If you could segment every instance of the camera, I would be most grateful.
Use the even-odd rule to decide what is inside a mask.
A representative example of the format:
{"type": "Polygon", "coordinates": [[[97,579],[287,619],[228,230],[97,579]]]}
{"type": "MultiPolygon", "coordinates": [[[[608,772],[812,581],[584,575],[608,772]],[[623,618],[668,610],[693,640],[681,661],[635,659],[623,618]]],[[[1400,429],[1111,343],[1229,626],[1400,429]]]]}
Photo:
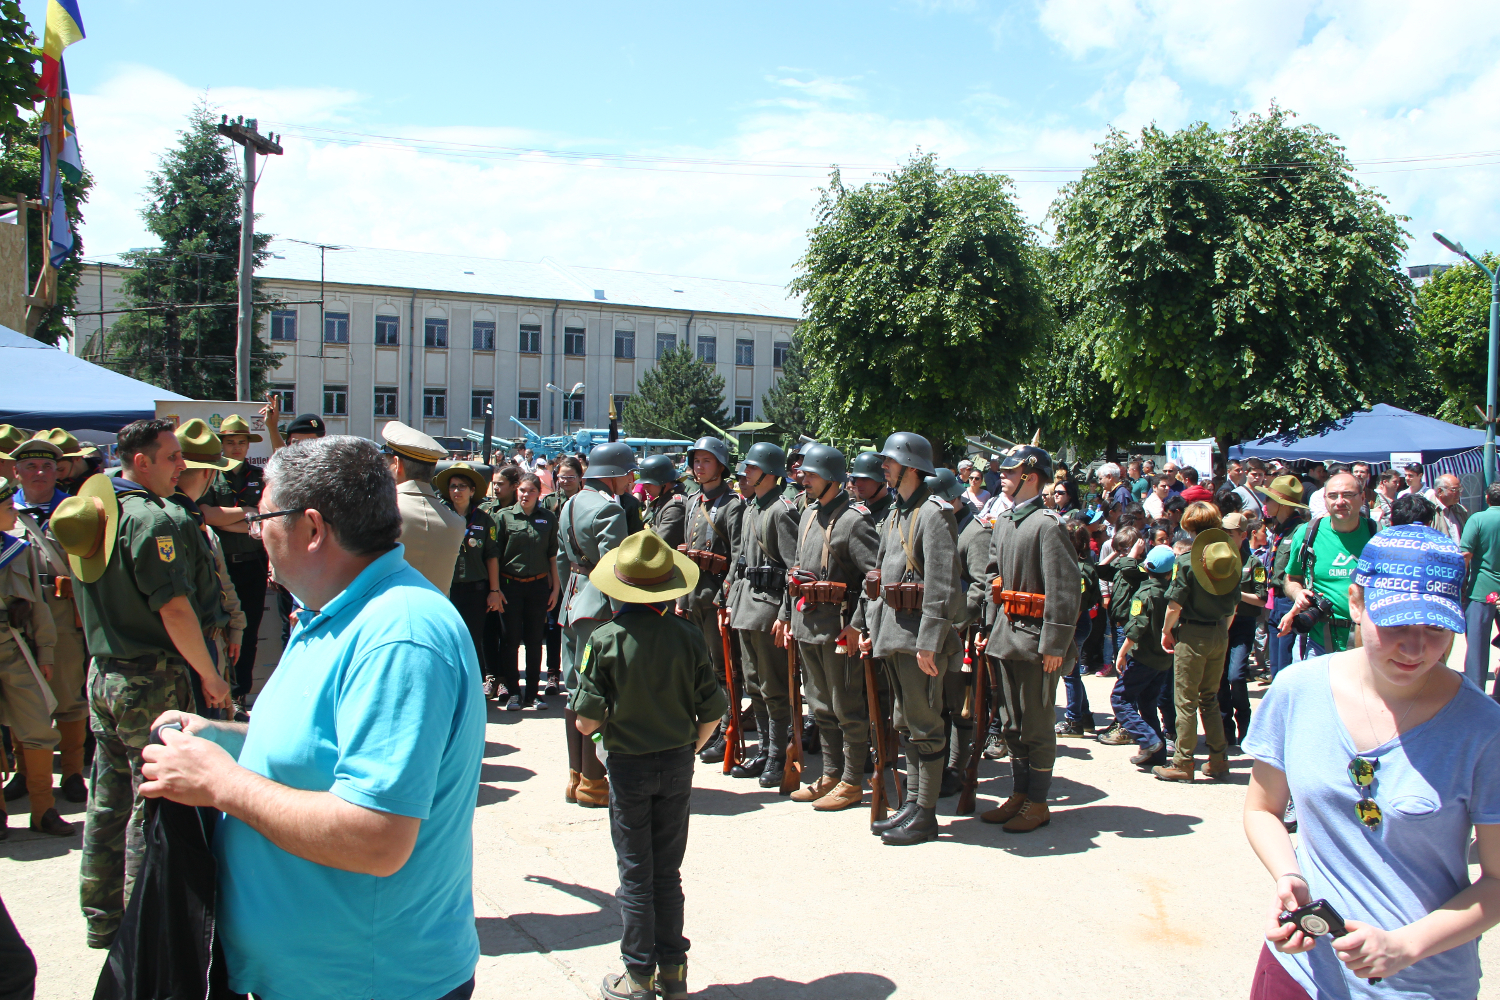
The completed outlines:
{"type": "MultiPolygon", "coordinates": [[[[1336,938],[1345,936],[1348,932],[1342,917],[1333,906],[1323,899],[1318,899],[1291,911],[1280,914],[1280,923],[1292,923],[1307,936],[1316,938],[1326,934],[1336,938]]],[[[1381,977],[1372,977],[1367,982],[1376,983],[1381,982],[1381,977]]]]}
{"type": "Polygon", "coordinates": [[[1293,617],[1292,626],[1293,630],[1300,634],[1306,634],[1310,632],[1325,618],[1332,614],[1333,606],[1332,601],[1327,597],[1321,594],[1314,593],[1312,597],[1313,604],[1293,617]]]}

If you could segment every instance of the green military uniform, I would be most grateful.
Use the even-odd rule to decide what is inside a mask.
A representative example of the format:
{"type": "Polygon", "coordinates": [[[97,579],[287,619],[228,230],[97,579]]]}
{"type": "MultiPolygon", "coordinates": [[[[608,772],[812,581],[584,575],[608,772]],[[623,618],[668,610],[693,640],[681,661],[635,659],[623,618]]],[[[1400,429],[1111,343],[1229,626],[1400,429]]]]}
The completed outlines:
{"type": "Polygon", "coordinates": [[[644,513],[646,525],[659,534],[668,545],[674,549],[685,542],[686,532],[687,500],[679,488],[674,486],[663,487],[662,493],[648,505],[644,513]]]}
{"type": "MultiPolygon", "coordinates": [[[[264,610],[268,585],[268,564],[263,542],[247,533],[215,527],[214,531],[232,583],[245,616],[245,626],[238,660],[229,673],[235,696],[241,698],[250,693],[257,654],[258,634],[264,610]]],[[[264,482],[263,471],[246,460],[233,470],[219,473],[198,502],[204,506],[255,509],[259,504],[264,482]]]]}
{"type": "MultiPolygon", "coordinates": [[[[205,638],[205,644],[213,654],[221,675],[232,681],[234,671],[226,669],[219,656],[221,644],[228,642],[231,619],[240,608],[232,587],[220,573],[218,559],[204,530],[202,516],[195,502],[179,491],[167,499],[166,510],[176,520],[183,535],[193,543],[183,545],[182,556],[190,560],[188,570],[192,584],[189,600],[196,613],[205,638]]],[[[196,675],[190,675],[199,714],[207,710],[196,675]]],[[[243,629],[243,616],[238,621],[243,629]]]]}
{"type": "Polygon", "coordinates": [[[1162,649],[1161,638],[1168,604],[1164,584],[1160,581],[1149,577],[1136,587],[1125,605],[1125,637],[1133,642],[1130,659],[1156,671],[1172,670],[1174,655],[1162,649]]]}
{"type": "Polygon", "coordinates": [[[881,490],[871,499],[864,502],[869,512],[870,518],[877,529],[882,528],[894,509],[896,497],[894,492],[887,488],[881,490]]]}
{"type": "Polygon", "coordinates": [[[502,509],[494,514],[500,571],[502,579],[525,579],[548,576],[556,560],[558,541],[558,521],[554,512],[544,509],[539,501],[528,516],[519,504],[502,509]]]}
{"type": "Polygon", "coordinates": [[[1229,622],[1240,602],[1238,588],[1223,595],[1212,594],[1201,585],[1192,569],[1192,552],[1178,555],[1166,593],[1168,601],[1181,607],[1173,653],[1174,687],[1177,727],[1173,765],[1191,770],[1198,737],[1198,716],[1202,715],[1204,734],[1212,762],[1225,760],[1227,746],[1222,717],[1218,707],[1218,693],[1225,663],[1229,622]]]}
{"type": "Polygon", "coordinates": [[[540,506],[554,514],[559,513],[562,507],[566,502],[568,498],[560,489],[544,495],[538,501],[540,506]]]}
{"type": "Polygon", "coordinates": [[[741,523],[746,503],[724,481],[711,491],[701,491],[688,502],[684,544],[688,549],[709,551],[725,557],[725,572],[718,574],[702,571],[695,589],[678,600],[678,607],[687,619],[702,632],[715,668],[720,677],[724,676],[724,652],[717,616],[722,597],[723,586],[729,567],[738,554],[734,549],[734,540],[741,538],[741,523]]]}
{"type": "MultiPolygon", "coordinates": [[[[17,757],[27,761],[24,789],[30,796],[33,829],[39,826],[55,805],[52,788],[52,755],[60,740],[51,720],[57,704],[41,671],[53,667],[56,633],[41,579],[42,565],[36,548],[24,538],[0,532],[0,713],[10,728],[17,757]]],[[[9,482],[0,478],[0,503],[8,503],[9,482]]]]}
{"type": "Polygon", "coordinates": [[[529,516],[520,503],[494,514],[499,547],[500,588],[504,598],[504,635],[500,647],[500,676],[505,684],[518,686],[517,665],[520,645],[524,642],[526,649],[526,690],[522,705],[534,704],[539,691],[542,656],[558,546],[558,516],[537,502],[529,516]]]}

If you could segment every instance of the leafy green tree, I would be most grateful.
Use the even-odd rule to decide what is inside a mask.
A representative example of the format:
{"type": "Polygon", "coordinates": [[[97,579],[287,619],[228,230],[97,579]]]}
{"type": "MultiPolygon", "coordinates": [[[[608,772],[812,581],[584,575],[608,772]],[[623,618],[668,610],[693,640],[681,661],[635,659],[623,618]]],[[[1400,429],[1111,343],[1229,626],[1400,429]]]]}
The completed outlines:
{"type": "MultiPolygon", "coordinates": [[[[149,230],[161,240],[161,247],[121,255],[134,268],[122,285],[129,306],[162,307],[124,314],[110,330],[110,351],[118,368],[133,377],[202,399],[235,399],[235,354],[237,339],[238,264],[240,231],[240,180],[229,144],[217,134],[217,117],[202,100],[191,113],[177,145],[164,154],[148,185],[150,200],[142,215],[149,230]],[[172,309],[167,306],[221,302],[214,308],[172,309]]],[[[252,399],[264,394],[266,374],[280,359],[257,334],[252,343],[252,399]]],[[[255,234],[255,266],[266,258],[270,234],[255,234]]],[[[255,309],[257,330],[264,309],[255,309]]],[[[256,286],[255,300],[264,301],[256,286]]]]}
{"type": "MultiPolygon", "coordinates": [[[[1422,343],[1423,370],[1429,373],[1437,392],[1435,417],[1466,425],[1475,422],[1474,405],[1483,409],[1486,401],[1487,381],[1489,309],[1491,294],[1489,278],[1478,268],[1465,261],[1428,280],[1418,289],[1416,324],[1422,343]]],[[[1479,256],[1489,268],[1500,268],[1500,255],[1486,253],[1479,256]]]]}
{"type": "Polygon", "coordinates": [[[7,143],[24,130],[29,113],[40,96],[38,74],[36,70],[38,41],[24,15],[19,0],[0,0],[0,131],[7,143]]]}
{"type": "Polygon", "coordinates": [[[710,366],[696,360],[685,342],[675,349],[661,354],[655,367],[641,376],[636,393],[629,398],[621,415],[623,424],[632,435],[652,437],[667,434],[692,440],[710,432],[699,418],[705,418],[720,427],[726,427],[729,421],[725,406],[725,379],[710,366]]]}
{"type": "Polygon", "coordinates": [[[1238,118],[1222,133],[1201,123],[1171,134],[1149,126],[1136,142],[1117,130],[1098,146],[1094,165],[1065,189],[1052,208],[1060,264],[1071,282],[1067,300],[1080,303],[1097,372],[1116,389],[1112,415],[1139,413],[1142,430],[1158,439],[1212,435],[1223,444],[1261,433],[1307,431],[1377,402],[1400,397],[1416,346],[1412,320],[1412,287],[1400,266],[1405,246],[1402,219],[1386,210],[1379,195],[1355,182],[1337,137],[1309,125],[1293,126],[1291,114],[1273,105],[1268,114],[1238,118]]]}
{"type": "Polygon", "coordinates": [[[796,444],[802,435],[817,438],[820,432],[822,417],[822,401],[811,379],[811,373],[803,355],[802,340],[799,335],[794,335],[779,378],[762,399],[762,412],[766,420],[775,423],[784,435],[783,444],[788,447],[796,444]]]}
{"type": "Polygon", "coordinates": [[[847,189],[836,170],[821,195],[817,222],[791,288],[804,297],[806,320],[801,328],[802,348],[812,370],[812,387],[822,401],[822,432],[877,440],[895,429],[921,432],[941,451],[955,446],[965,433],[990,425],[1013,404],[1016,369],[1043,341],[1053,321],[1039,273],[1036,230],[1024,222],[1006,177],[940,170],[933,155],[925,153],[879,181],[847,189]]]}

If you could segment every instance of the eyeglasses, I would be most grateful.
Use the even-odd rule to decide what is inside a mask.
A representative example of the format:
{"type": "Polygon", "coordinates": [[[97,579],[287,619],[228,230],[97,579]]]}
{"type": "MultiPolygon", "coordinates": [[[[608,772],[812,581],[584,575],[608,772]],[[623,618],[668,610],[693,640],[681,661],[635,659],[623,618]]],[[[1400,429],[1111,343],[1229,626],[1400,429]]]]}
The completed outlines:
{"type": "Polygon", "coordinates": [[[1379,760],[1356,756],[1348,764],[1347,773],[1361,795],[1355,806],[1355,811],[1359,820],[1371,830],[1377,829],[1382,821],[1382,811],[1371,795],[1375,781],[1375,773],[1379,765],[1379,760]]]}
{"type": "Polygon", "coordinates": [[[265,513],[245,514],[245,520],[249,524],[248,533],[252,538],[262,538],[263,522],[269,519],[302,513],[304,511],[297,509],[284,509],[265,513]]]}

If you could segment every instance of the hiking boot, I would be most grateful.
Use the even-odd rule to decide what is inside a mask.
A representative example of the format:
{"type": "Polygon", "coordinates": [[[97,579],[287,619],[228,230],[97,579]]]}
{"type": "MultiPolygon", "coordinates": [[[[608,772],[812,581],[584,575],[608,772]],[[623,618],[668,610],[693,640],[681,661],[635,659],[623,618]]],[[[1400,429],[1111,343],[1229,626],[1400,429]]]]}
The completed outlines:
{"type": "Polygon", "coordinates": [[[31,830],[55,836],[71,836],[75,833],[73,825],[62,819],[56,808],[49,808],[39,817],[33,817],[30,824],[31,830]]]}
{"type": "Polygon", "coordinates": [[[656,984],[660,997],[664,1000],[685,1000],[689,994],[686,979],[687,965],[684,963],[679,965],[659,964],[656,976],[656,984]]]}
{"type": "Polygon", "coordinates": [[[1201,768],[1202,775],[1207,778],[1217,780],[1227,777],[1230,772],[1230,764],[1226,759],[1215,760],[1211,758],[1201,768]]]}
{"type": "Polygon", "coordinates": [[[64,779],[60,789],[65,799],[74,803],[81,803],[87,801],[88,791],[82,774],[72,774],[64,779]]]}
{"type": "Polygon", "coordinates": [[[814,802],[813,809],[820,811],[837,811],[859,805],[863,800],[863,787],[840,781],[831,791],[814,802]]]}
{"type": "Polygon", "coordinates": [[[1060,737],[1083,738],[1093,734],[1085,731],[1084,725],[1081,721],[1070,718],[1066,718],[1054,727],[1055,734],[1060,737]]]}
{"type": "Polygon", "coordinates": [[[902,823],[885,830],[880,836],[883,844],[894,846],[909,846],[937,839],[939,830],[935,807],[924,807],[916,806],[902,823]]]}
{"type": "Polygon", "coordinates": [[[608,778],[590,779],[581,777],[575,790],[575,800],[578,805],[593,808],[607,808],[609,804],[609,785],[608,778]]]}
{"type": "Polygon", "coordinates": [[[962,772],[958,768],[944,767],[942,773],[939,794],[939,798],[950,797],[959,793],[963,786],[964,777],[962,772]]]}
{"type": "Polygon", "coordinates": [[[992,824],[1003,824],[1008,822],[1021,812],[1028,800],[1024,793],[1015,793],[997,807],[986,811],[980,814],[981,821],[992,824]]]}
{"type": "Polygon", "coordinates": [[[986,759],[997,760],[1006,759],[1009,755],[1009,750],[1002,737],[997,734],[992,734],[988,738],[983,754],[986,759]]]}
{"type": "Polygon", "coordinates": [[[1048,825],[1050,821],[1050,811],[1044,801],[1036,801],[1027,799],[1024,805],[1016,815],[1003,825],[1002,829],[1008,833],[1028,833],[1040,827],[1048,825]]]}
{"type": "Polygon", "coordinates": [[[606,1000],[656,1000],[654,976],[638,977],[628,970],[615,975],[607,975],[601,983],[600,994],[606,1000]]]}
{"type": "Polygon", "coordinates": [[[1192,758],[1187,758],[1181,762],[1174,760],[1171,764],[1152,767],[1152,773],[1158,780],[1184,782],[1193,782],[1195,770],[1192,758]]]}
{"type": "Polygon", "coordinates": [[[822,775],[812,784],[791,793],[790,800],[798,802],[814,802],[829,794],[840,782],[838,777],[834,775],[822,775]]]}
{"type": "Polygon", "coordinates": [[[1100,736],[1099,741],[1102,745],[1119,746],[1133,745],[1135,741],[1123,727],[1116,725],[1100,736]]]}
{"type": "Polygon", "coordinates": [[[1158,764],[1165,764],[1167,760],[1165,748],[1161,742],[1157,742],[1148,748],[1143,748],[1137,753],[1131,756],[1130,762],[1140,768],[1147,769],[1158,764]]]}

